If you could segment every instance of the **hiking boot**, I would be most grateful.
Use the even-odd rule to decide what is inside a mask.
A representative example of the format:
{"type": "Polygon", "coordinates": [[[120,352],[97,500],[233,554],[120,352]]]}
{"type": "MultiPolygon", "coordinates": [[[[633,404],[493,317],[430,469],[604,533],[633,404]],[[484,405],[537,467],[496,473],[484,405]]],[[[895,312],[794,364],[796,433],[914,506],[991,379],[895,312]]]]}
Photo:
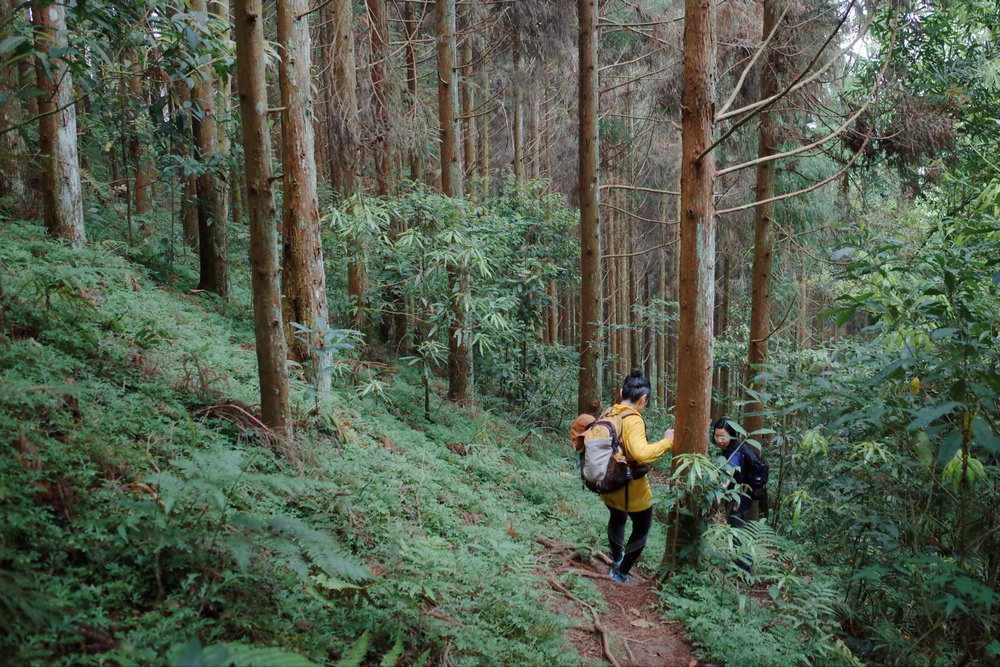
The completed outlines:
{"type": "Polygon", "coordinates": [[[609,574],[609,578],[618,583],[623,584],[628,584],[629,578],[627,574],[620,572],[617,565],[613,566],[609,574]]]}

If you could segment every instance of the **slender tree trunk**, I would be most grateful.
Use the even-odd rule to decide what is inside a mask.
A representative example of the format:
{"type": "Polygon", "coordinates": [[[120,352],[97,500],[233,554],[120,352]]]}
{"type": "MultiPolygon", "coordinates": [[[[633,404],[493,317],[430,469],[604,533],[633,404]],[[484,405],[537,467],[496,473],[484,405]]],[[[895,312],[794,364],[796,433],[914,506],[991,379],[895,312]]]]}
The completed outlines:
{"type": "MultiPolygon", "coordinates": [[[[129,51],[128,56],[131,61],[127,81],[128,100],[122,100],[122,107],[129,109],[129,158],[134,176],[133,197],[133,211],[140,216],[150,209],[152,169],[148,164],[147,152],[139,135],[141,123],[137,123],[144,115],[132,112],[134,105],[149,106],[146,75],[135,51],[129,51]]],[[[144,221],[142,228],[143,236],[152,232],[148,222],[144,221]]]]}
{"type": "Polygon", "coordinates": [[[537,130],[536,105],[535,76],[533,74],[525,76],[524,91],[522,99],[522,104],[524,117],[523,128],[523,138],[524,146],[522,150],[523,154],[525,176],[529,179],[536,178],[537,163],[535,159],[538,135],[537,130]]]}
{"type": "MultiPolygon", "coordinates": [[[[712,143],[715,94],[715,57],[714,0],[685,0],[685,19],[683,45],[682,136],[680,223],[680,273],[679,290],[680,310],[676,437],[673,453],[676,467],[679,454],[706,453],[711,403],[714,285],[714,209],[713,194],[715,178],[714,154],[698,158],[712,143]]],[[[703,513],[697,499],[689,497],[671,513],[664,565],[672,570],[680,565],[697,562],[703,513]]]]}
{"type": "MultiPolygon", "coordinates": [[[[195,176],[182,176],[183,186],[181,212],[181,219],[184,243],[188,248],[197,249],[199,237],[198,225],[197,182],[195,176]]],[[[189,107],[191,100],[191,92],[182,80],[174,84],[174,95],[178,103],[174,104],[180,123],[180,133],[182,138],[178,143],[178,149],[182,156],[189,157],[194,135],[193,128],[193,117],[189,107]]],[[[116,176],[115,181],[120,180],[116,176]]]]}
{"type": "Polygon", "coordinates": [[[389,29],[385,0],[365,0],[372,25],[370,31],[372,101],[376,127],[374,156],[377,194],[384,196],[390,195],[395,189],[393,166],[393,146],[391,142],[389,104],[391,93],[389,77],[390,66],[389,29]]]}
{"type": "Polygon", "coordinates": [[[460,87],[461,107],[463,119],[462,125],[463,151],[463,166],[465,177],[470,178],[475,175],[476,155],[476,128],[477,122],[473,114],[475,107],[475,97],[473,85],[473,41],[474,37],[471,31],[474,23],[472,8],[467,6],[463,12],[463,21],[466,33],[461,46],[463,79],[460,87]]]}
{"type": "Polygon", "coordinates": [[[309,334],[296,336],[291,345],[295,359],[309,363],[311,379],[322,392],[330,388],[329,353],[322,351],[324,344],[323,335],[329,323],[322,245],[318,207],[316,170],[314,150],[310,69],[311,55],[307,13],[309,9],[308,0],[283,0],[278,7],[277,19],[278,39],[283,55],[279,72],[282,113],[283,210],[282,288],[285,320],[289,326],[294,322],[310,330],[309,334]]]}
{"type": "Polygon", "coordinates": [[[579,191],[580,195],[581,291],[579,311],[579,353],[578,412],[597,415],[601,407],[601,394],[599,368],[599,350],[601,331],[601,313],[599,299],[601,292],[601,251],[598,202],[599,192],[598,154],[599,150],[597,89],[598,83],[597,57],[598,53],[597,29],[598,13],[597,0],[578,0],[579,31],[578,40],[579,64],[579,191]]]}
{"type": "MultiPolygon", "coordinates": [[[[523,184],[526,178],[524,159],[524,97],[522,88],[524,84],[524,74],[522,66],[522,47],[519,30],[515,27],[513,38],[512,57],[513,62],[512,79],[512,120],[513,170],[517,185],[523,184]]],[[[519,11],[515,5],[515,12],[519,11]]]]}
{"type": "MultiPolygon", "coordinates": [[[[232,172],[230,167],[231,149],[231,142],[229,136],[229,127],[232,121],[232,102],[230,92],[232,86],[231,77],[226,76],[218,78],[216,88],[216,115],[217,119],[216,128],[218,135],[218,150],[221,162],[220,169],[220,216],[225,220],[229,221],[231,201],[230,194],[232,188],[228,178],[232,172]]],[[[230,0],[209,0],[209,11],[220,18],[231,26],[230,0]]]]}
{"type": "MultiPolygon", "coordinates": [[[[15,130],[0,133],[0,193],[8,194],[19,200],[23,199],[27,193],[24,165],[27,157],[27,150],[20,131],[15,130]]],[[[23,117],[21,103],[13,93],[21,88],[21,78],[18,69],[12,66],[0,69],[0,89],[3,93],[0,103],[0,131],[20,125],[23,117]]],[[[0,0],[0,40],[19,26],[20,17],[16,14],[11,0],[0,0]]]]}
{"type": "MultiPolygon", "coordinates": [[[[666,325],[661,325],[665,327],[656,337],[656,356],[657,362],[656,373],[657,399],[662,410],[667,408],[667,347],[668,329],[666,325]]],[[[667,269],[666,255],[668,250],[664,247],[659,253],[658,287],[657,291],[659,302],[657,309],[659,322],[665,322],[666,316],[665,302],[668,298],[666,277],[667,269]]]]}
{"type": "Polygon", "coordinates": [[[642,367],[640,336],[640,332],[636,314],[636,307],[639,303],[638,272],[635,268],[633,253],[635,249],[634,239],[635,235],[634,226],[630,219],[628,241],[628,252],[630,256],[625,259],[628,296],[625,306],[626,310],[625,317],[628,327],[628,344],[629,352],[628,367],[642,367]]]}
{"type": "MultiPolygon", "coordinates": [[[[332,151],[336,157],[334,188],[343,200],[355,198],[361,193],[359,172],[360,142],[358,131],[358,106],[357,75],[353,13],[351,0],[334,0],[333,9],[334,47],[332,61],[336,87],[336,106],[334,121],[336,143],[332,151]]],[[[366,331],[368,322],[366,251],[364,238],[358,237],[351,240],[348,262],[348,294],[354,310],[351,319],[351,327],[359,331],[366,331]]]]}
{"type": "MultiPolygon", "coordinates": [[[[407,85],[410,115],[415,123],[418,106],[418,73],[415,49],[413,40],[408,38],[405,48],[407,79],[407,85]]],[[[409,162],[410,180],[418,182],[422,179],[423,167],[420,149],[414,146],[409,150],[409,162]]],[[[421,17],[414,18],[410,3],[404,3],[404,23],[408,35],[415,35],[420,22],[421,17]]]]}
{"type": "MultiPolygon", "coordinates": [[[[224,214],[224,186],[215,168],[211,167],[205,170],[197,179],[200,270],[199,288],[217,293],[224,299],[228,299],[229,281],[228,275],[226,233],[227,220],[224,214]]],[[[211,66],[206,63],[199,68],[197,81],[192,94],[192,102],[202,112],[193,120],[199,159],[203,164],[214,165],[220,158],[216,111],[215,82],[211,66]]],[[[191,12],[197,21],[203,22],[207,20],[207,4],[205,0],[192,0],[191,12]]]]}
{"type": "Polygon", "coordinates": [[[608,315],[605,319],[607,323],[609,332],[607,347],[607,355],[611,359],[610,368],[609,383],[613,386],[621,374],[622,364],[622,350],[620,325],[620,298],[618,292],[620,281],[618,260],[614,255],[619,254],[618,239],[618,226],[615,212],[611,210],[606,219],[604,241],[606,246],[607,264],[606,274],[607,278],[603,286],[606,296],[608,315]]]}
{"type": "MultiPolygon", "coordinates": [[[[731,264],[728,256],[724,254],[719,261],[721,265],[721,269],[715,317],[715,339],[721,339],[728,329],[729,321],[731,282],[731,264]]],[[[726,359],[715,368],[715,383],[713,389],[713,420],[725,416],[729,410],[728,387],[729,368],[730,360],[726,359]]]]}
{"type": "Polygon", "coordinates": [[[550,345],[556,345],[558,341],[559,311],[559,295],[556,280],[550,278],[548,289],[548,297],[549,301],[548,314],[548,331],[549,333],[547,343],[550,345]]]}
{"type": "Polygon", "coordinates": [[[64,240],[73,248],[82,248],[86,241],[83,216],[82,196],[78,154],[76,108],[72,100],[72,79],[67,63],[58,54],[67,47],[67,30],[64,4],[37,3],[32,8],[32,15],[35,25],[35,49],[47,57],[47,67],[41,59],[36,59],[36,74],[38,87],[44,93],[38,97],[39,131],[44,189],[43,198],[46,226],[51,236],[64,240]]]}
{"type": "MultiPolygon", "coordinates": [[[[441,140],[440,159],[442,192],[447,196],[457,199],[464,198],[463,172],[459,153],[459,79],[457,57],[455,0],[436,0],[435,9],[437,43],[439,116],[441,128],[441,140]]],[[[452,286],[452,321],[449,331],[449,400],[461,403],[468,401],[471,369],[471,350],[468,344],[464,301],[470,291],[468,273],[459,265],[450,265],[448,269],[449,279],[452,286]]]]}
{"type": "Polygon", "coordinates": [[[281,303],[277,243],[276,211],[272,191],[271,146],[267,118],[266,61],[264,49],[264,18],[262,0],[235,0],[235,33],[242,133],[247,178],[250,228],[250,256],[253,309],[262,416],[264,423],[276,433],[286,436],[291,430],[289,386],[286,368],[287,351],[281,303]]]}
{"type": "MultiPolygon", "coordinates": [[[[758,205],[754,210],[754,254],[752,274],[751,305],[748,364],[748,379],[752,379],[767,359],[767,342],[771,296],[771,275],[774,237],[771,223],[774,211],[774,203],[758,205]]],[[[761,158],[775,153],[776,142],[774,117],[769,110],[760,114],[758,154],[761,158]]],[[[757,165],[756,200],[763,201],[773,196],[775,160],[757,165]]],[[[776,93],[774,66],[775,54],[769,47],[762,62],[760,75],[761,99],[769,97],[776,93]]],[[[746,408],[744,426],[751,433],[763,428],[763,405],[751,399],[746,408]]],[[[767,38],[774,28],[779,13],[778,0],[764,0],[763,39],[767,38]]],[[[754,382],[752,386],[759,392],[761,386],[754,382]]]]}
{"type": "Polygon", "coordinates": [[[491,120],[492,115],[489,110],[492,103],[489,85],[489,65],[488,44],[485,36],[478,36],[479,47],[477,55],[478,59],[478,67],[477,76],[482,102],[483,114],[478,121],[478,162],[479,174],[483,179],[483,193],[489,193],[490,148],[491,120]]]}

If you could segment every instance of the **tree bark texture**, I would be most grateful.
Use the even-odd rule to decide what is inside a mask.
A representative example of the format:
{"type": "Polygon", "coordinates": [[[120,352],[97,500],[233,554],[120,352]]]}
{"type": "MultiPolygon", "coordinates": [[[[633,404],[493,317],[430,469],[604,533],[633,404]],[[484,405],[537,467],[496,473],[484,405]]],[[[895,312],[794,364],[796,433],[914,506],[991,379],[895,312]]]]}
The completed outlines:
{"type": "MultiPolygon", "coordinates": [[[[714,0],[685,0],[685,9],[682,105],[682,155],[681,166],[679,299],[680,305],[676,435],[674,448],[675,466],[679,454],[706,453],[711,404],[713,336],[714,277],[714,195],[715,169],[713,152],[698,158],[712,143],[715,91],[715,57],[714,0]]],[[[682,513],[680,506],[671,513],[665,561],[671,567],[697,560],[702,520],[696,507],[689,506],[690,514],[682,513]]]]}
{"type": "Polygon", "coordinates": [[[522,46],[519,32],[515,26],[512,50],[512,80],[511,84],[512,94],[512,132],[513,154],[513,171],[516,183],[520,185],[524,183],[526,176],[524,160],[524,96],[522,88],[524,78],[522,68],[522,46]]]}
{"type": "Polygon", "coordinates": [[[308,361],[310,377],[321,391],[329,388],[329,353],[320,350],[324,346],[323,335],[329,323],[317,190],[316,168],[314,150],[310,70],[312,65],[307,13],[309,9],[307,0],[285,0],[278,5],[277,26],[282,59],[279,75],[282,112],[283,211],[282,286],[285,319],[288,326],[294,321],[313,333],[296,336],[292,343],[293,356],[303,362],[308,361]]]}
{"type": "Polygon", "coordinates": [[[393,152],[389,106],[391,91],[389,76],[390,67],[389,26],[385,0],[365,0],[371,21],[370,35],[371,57],[371,82],[373,94],[373,107],[376,127],[374,156],[377,194],[387,196],[394,191],[393,152]]]}
{"type": "MultiPolygon", "coordinates": [[[[665,409],[667,405],[667,366],[666,357],[667,351],[668,325],[664,324],[665,329],[655,338],[656,356],[656,369],[655,376],[657,399],[661,409],[665,409]]],[[[666,278],[667,266],[666,258],[667,248],[662,248],[658,254],[658,286],[657,293],[659,302],[657,306],[658,319],[662,324],[666,321],[667,282],[666,278]]]]}
{"type": "MultiPolygon", "coordinates": [[[[183,186],[181,212],[181,219],[184,243],[188,248],[197,249],[199,238],[198,226],[197,181],[195,176],[181,176],[183,186]]],[[[187,158],[194,137],[192,113],[189,106],[185,108],[185,102],[191,104],[191,92],[183,80],[174,83],[174,95],[177,101],[175,105],[175,112],[178,116],[182,138],[178,143],[178,151],[187,158]]]]}
{"type": "Polygon", "coordinates": [[[490,96],[489,79],[489,58],[487,38],[481,34],[477,40],[479,45],[477,56],[478,60],[477,80],[482,100],[481,104],[483,111],[478,123],[478,164],[479,174],[483,179],[483,191],[489,194],[490,147],[491,119],[492,115],[489,111],[492,101],[490,96]]]}
{"type": "MultiPolygon", "coordinates": [[[[25,166],[27,158],[27,149],[20,130],[13,130],[0,133],[0,193],[12,196],[17,200],[23,199],[27,193],[25,173],[25,166]]],[[[4,91],[3,99],[0,103],[0,131],[17,126],[23,121],[22,102],[12,93],[21,89],[21,77],[18,68],[10,65],[0,70],[0,91],[4,91]]],[[[16,14],[11,0],[0,0],[0,41],[19,24],[19,18],[16,14]]]]}
{"type": "Polygon", "coordinates": [[[476,155],[476,130],[477,120],[474,116],[475,102],[473,83],[473,35],[471,31],[474,23],[472,9],[468,5],[463,12],[463,18],[466,34],[462,40],[461,50],[463,75],[460,90],[462,118],[463,168],[465,177],[470,178],[475,175],[476,155]]]}
{"type": "MultiPolygon", "coordinates": [[[[459,150],[459,77],[457,57],[455,0],[436,0],[435,7],[437,45],[439,118],[441,129],[440,167],[442,193],[457,200],[464,197],[463,173],[459,150]]],[[[449,399],[458,402],[468,401],[471,362],[466,328],[465,297],[469,292],[470,287],[467,273],[459,265],[448,266],[449,279],[452,286],[452,321],[449,332],[449,399]]]]}
{"type": "MultiPolygon", "coordinates": [[[[771,279],[774,237],[772,225],[774,206],[773,202],[754,207],[754,253],[752,273],[750,328],[749,332],[748,379],[755,390],[759,391],[761,386],[752,379],[767,361],[767,342],[772,288],[771,279]]],[[[766,110],[760,114],[758,152],[759,158],[774,154],[777,142],[773,112],[766,110]]],[[[757,164],[755,196],[757,201],[765,201],[774,195],[774,178],[775,160],[757,164]]],[[[774,49],[769,46],[763,58],[760,76],[761,100],[774,95],[777,91],[774,68],[776,55],[774,49]]],[[[746,407],[744,426],[749,433],[763,428],[763,405],[751,400],[746,407]]],[[[764,0],[763,29],[763,40],[767,38],[774,28],[779,14],[778,0],[764,0]]]]}
{"type": "MultiPolygon", "coordinates": [[[[418,73],[415,48],[413,40],[408,38],[405,47],[405,52],[407,79],[407,88],[410,114],[412,119],[416,120],[418,105],[418,73]]],[[[422,179],[423,167],[421,152],[418,147],[414,146],[410,149],[408,158],[410,175],[410,180],[418,182],[422,179]]],[[[415,35],[420,22],[421,17],[414,18],[410,3],[405,3],[403,8],[404,14],[404,23],[408,35],[415,35]]]]}
{"type": "Polygon", "coordinates": [[[272,190],[271,144],[268,126],[262,0],[235,0],[235,33],[242,133],[247,178],[252,297],[262,416],[264,423],[276,433],[286,436],[291,428],[289,386],[286,368],[287,351],[282,312],[277,244],[277,219],[272,190]]]}
{"type": "Polygon", "coordinates": [[[44,93],[38,97],[39,135],[42,160],[44,217],[48,231],[54,237],[64,240],[71,248],[82,248],[86,241],[84,225],[77,139],[76,107],[72,100],[72,79],[67,63],[59,57],[50,55],[54,52],[58,53],[67,47],[67,30],[64,4],[37,4],[32,9],[34,28],[35,48],[42,57],[36,57],[36,73],[38,88],[44,93]]]}
{"type": "MultiPolygon", "coordinates": [[[[334,189],[343,201],[359,196],[361,189],[359,169],[360,165],[360,150],[357,75],[353,10],[352,0],[334,0],[333,5],[333,24],[334,40],[332,62],[336,93],[333,114],[330,120],[334,126],[332,153],[336,162],[333,181],[334,189]]],[[[354,310],[351,319],[351,327],[362,332],[367,328],[367,287],[366,250],[363,238],[351,239],[348,261],[348,294],[354,310]]]]}
{"type": "Polygon", "coordinates": [[[581,288],[579,311],[579,355],[578,412],[597,415],[601,407],[599,360],[601,328],[601,312],[599,300],[601,292],[601,251],[598,204],[599,188],[598,153],[599,149],[597,88],[598,84],[597,0],[578,0],[579,30],[578,40],[579,62],[579,170],[581,262],[580,266],[581,288]]]}
{"type": "MultiPolygon", "coordinates": [[[[229,289],[226,230],[227,220],[224,214],[224,185],[214,166],[220,159],[216,113],[215,82],[211,66],[207,63],[199,67],[196,84],[192,92],[192,103],[197,109],[194,121],[194,129],[199,160],[208,167],[197,179],[200,271],[199,288],[217,293],[224,299],[228,299],[229,289]]],[[[207,21],[207,5],[205,0],[192,0],[191,13],[199,21],[207,21]]]]}

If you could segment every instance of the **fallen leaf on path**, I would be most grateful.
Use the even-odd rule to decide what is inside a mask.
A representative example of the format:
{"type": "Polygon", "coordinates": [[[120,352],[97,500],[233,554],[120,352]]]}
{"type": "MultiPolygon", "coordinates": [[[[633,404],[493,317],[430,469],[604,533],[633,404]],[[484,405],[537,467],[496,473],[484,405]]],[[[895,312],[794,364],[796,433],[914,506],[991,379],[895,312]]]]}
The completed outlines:
{"type": "Polygon", "coordinates": [[[651,628],[655,627],[655,624],[648,621],[644,619],[637,619],[631,621],[631,625],[642,628],[651,628]]]}

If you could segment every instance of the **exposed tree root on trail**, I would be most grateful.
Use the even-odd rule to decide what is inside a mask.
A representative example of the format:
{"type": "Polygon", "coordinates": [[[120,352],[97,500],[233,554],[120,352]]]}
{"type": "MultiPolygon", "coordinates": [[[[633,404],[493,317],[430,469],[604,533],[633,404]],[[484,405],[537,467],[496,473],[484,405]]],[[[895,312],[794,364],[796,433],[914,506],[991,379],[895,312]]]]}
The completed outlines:
{"type": "Polygon", "coordinates": [[[678,623],[663,620],[657,606],[658,600],[652,581],[633,570],[632,582],[624,586],[608,578],[609,557],[598,552],[586,563],[574,545],[538,536],[535,541],[546,548],[539,554],[539,561],[545,571],[545,580],[558,595],[551,602],[553,609],[579,622],[567,634],[567,639],[586,663],[608,662],[615,667],[663,666],[676,667],[694,667],[701,663],[693,657],[682,628],[678,623]],[[603,598],[604,605],[583,599],[559,579],[565,575],[575,575],[591,579],[603,598]]]}
{"type": "Polygon", "coordinates": [[[555,589],[586,608],[591,614],[593,618],[593,626],[595,631],[599,635],[605,656],[614,667],[621,667],[621,663],[615,658],[610,649],[606,632],[600,621],[600,617],[597,611],[588,603],[573,595],[570,591],[553,579],[547,578],[548,583],[555,589]]]}

